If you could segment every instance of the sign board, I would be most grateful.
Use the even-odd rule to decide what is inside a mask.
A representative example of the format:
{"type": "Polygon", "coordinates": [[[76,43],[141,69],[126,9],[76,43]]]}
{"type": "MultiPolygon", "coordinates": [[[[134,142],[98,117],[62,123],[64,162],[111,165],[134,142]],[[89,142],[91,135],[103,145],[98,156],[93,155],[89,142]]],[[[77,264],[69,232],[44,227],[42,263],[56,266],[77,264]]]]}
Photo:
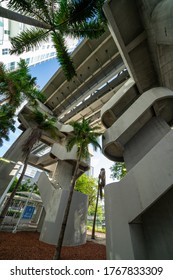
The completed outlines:
{"type": "Polygon", "coordinates": [[[35,207],[33,206],[26,206],[26,207],[23,214],[22,219],[31,219],[34,213],[35,209],[35,207]]]}

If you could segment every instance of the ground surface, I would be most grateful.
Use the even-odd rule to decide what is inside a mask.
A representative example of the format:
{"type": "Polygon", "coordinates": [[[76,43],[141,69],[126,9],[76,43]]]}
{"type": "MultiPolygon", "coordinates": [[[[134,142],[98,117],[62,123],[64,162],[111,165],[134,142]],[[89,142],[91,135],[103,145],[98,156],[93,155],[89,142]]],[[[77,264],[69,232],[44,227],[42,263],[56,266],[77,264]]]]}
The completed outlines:
{"type": "MultiPolygon", "coordinates": [[[[39,233],[35,232],[19,232],[15,233],[5,232],[0,232],[0,260],[52,260],[55,250],[55,246],[44,243],[39,240],[39,233]]],[[[106,249],[105,245],[101,244],[102,242],[87,241],[87,243],[83,245],[74,247],[63,247],[61,257],[62,260],[106,260],[106,249]]]]}

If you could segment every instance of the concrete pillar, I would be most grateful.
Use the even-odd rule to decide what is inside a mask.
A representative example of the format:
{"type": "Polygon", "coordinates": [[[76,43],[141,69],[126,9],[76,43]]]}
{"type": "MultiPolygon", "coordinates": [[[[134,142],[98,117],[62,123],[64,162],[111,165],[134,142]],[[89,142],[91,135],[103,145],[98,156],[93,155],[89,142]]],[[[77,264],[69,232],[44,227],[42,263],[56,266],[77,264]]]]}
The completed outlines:
{"type": "Polygon", "coordinates": [[[173,133],[171,129],[140,161],[134,166],[120,182],[109,184],[105,187],[105,215],[107,234],[106,233],[107,255],[107,259],[173,259],[172,235],[173,231],[172,222],[172,193],[173,171],[172,165],[173,159],[173,151],[172,147],[173,139],[173,133]]]}
{"type": "Polygon", "coordinates": [[[138,131],[124,147],[124,160],[126,167],[128,171],[136,165],[138,161],[140,161],[143,157],[146,154],[159,142],[166,133],[170,131],[170,127],[169,126],[161,117],[154,117],[143,126],[142,130],[138,131]]]}
{"type": "MultiPolygon", "coordinates": [[[[40,240],[47,243],[56,245],[58,240],[62,222],[63,216],[67,202],[69,191],[68,189],[57,189],[52,186],[45,173],[42,173],[37,183],[39,188],[44,207],[46,213],[40,236],[40,240]]],[[[69,216],[65,233],[64,241],[63,245],[67,245],[74,246],[86,243],[86,223],[87,215],[88,201],[87,196],[79,192],[74,192],[69,216]]]]}
{"type": "Polygon", "coordinates": [[[74,169],[73,165],[65,161],[63,161],[59,160],[56,169],[54,172],[54,175],[53,180],[55,188],[69,189],[70,187],[73,174],[74,169]]]}

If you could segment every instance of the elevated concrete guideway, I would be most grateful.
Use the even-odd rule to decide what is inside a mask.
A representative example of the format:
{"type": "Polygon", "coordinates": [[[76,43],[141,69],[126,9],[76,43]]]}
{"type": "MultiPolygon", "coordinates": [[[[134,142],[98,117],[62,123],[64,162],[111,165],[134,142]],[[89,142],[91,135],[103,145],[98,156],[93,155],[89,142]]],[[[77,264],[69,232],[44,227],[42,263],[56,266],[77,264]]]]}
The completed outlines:
{"type": "Polygon", "coordinates": [[[173,102],[173,81],[172,76],[173,62],[173,24],[172,20],[173,0],[110,0],[105,3],[103,9],[108,21],[109,30],[100,38],[96,40],[84,40],[78,47],[72,55],[76,66],[77,75],[71,82],[67,82],[60,68],[44,88],[47,99],[45,104],[57,117],[61,121],[66,124],[71,120],[79,120],[83,117],[90,118],[93,125],[98,124],[102,126],[103,138],[103,151],[108,158],[114,161],[125,161],[128,173],[119,183],[108,184],[105,188],[105,211],[107,234],[106,233],[107,259],[173,259],[172,235],[173,231],[172,220],[173,210],[168,193],[172,194],[172,183],[173,172],[172,167],[173,155],[171,150],[173,135],[171,128],[173,121],[172,106],[173,102]],[[163,160],[164,166],[160,163],[159,159],[163,160]]]}
{"type": "Polygon", "coordinates": [[[76,70],[77,75],[69,82],[66,80],[61,68],[58,70],[43,89],[47,99],[44,104],[49,107],[61,122],[67,123],[71,120],[79,120],[83,117],[90,118],[93,125],[96,123],[102,126],[102,130],[105,131],[100,120],[100,111],[102,106],[110,99],[129,76],[127,71],[112,37],[109,31],[108,31],[98,39],[92,40],[84,40],[76,49],[73,53],[72,56],[76,70]]]}
{"type": "Polygon", "coordinates": [[[106,156],[115,161],[124,161],[127,169],[127,174],[120,182],[107,185],[105,189],[105,215],[107,232],[106,236],[107,254],[107,259],[173,259],[173,244],[172,240],[173,228],[172,223],[173,211],[171,199],[172,195],[172,181],[173,171],[172,166],[173,156],[172,152],[173,144],[173,133],[171,128],[173,123],[172,103],[173,99],[173,81],[172,77],[173,61],[173,0],[115,0],[105,2],[104,11],[109,23],[109,28],[130,76],[130,78],[109,101],[101,109],[101,119],[107,129],[103,136],[103,149],[106,156]]]}
{"type": "MultiPolygon", "coordinates": [[[[103,9],[108,21],[109,30],[97,40],[84,40],[72,54],[77,74],[71,82],[67,82],[61,68],[52,77],[43,90],[46,95],[45,108],[50,114],[56,114],[59,124],[61,121],[62,135],[67,136],[70,132],[69,120],[80,120],[84,117],[91,120],[92,125],[100,125],[103,133],[103,151],[107,157],[114,161],[124,161],[127,168],[127,174],[120,182],[107,185],[105,189],[106,245],[108,259],[173,259],[173,227],[172,223],[173,211],[172,203],[173,191],[172,187],[173,175],[172,163],[173,159],[173,132],[172,128],[173,120],[173,81],[172,77],[173,69],[173,0],[109,0],[104,5],[103,9]]],[[[49,139],[51,150],[47,155],[39,159],[40,164],[49,163],[52,155],[59,161],[54,171],[54,177],[56,184],[54,191],[59,195],[58,186],[63,186],[64,192],[69,188],[75,160],[71,160],[66,154],[61,161],[62,150],[59,145],[66,146],[62,136],[62,143],[54,143],[49,139]]],[[[51,222],[51,202],[47,210],[46,223],[51,222]]],[[[59,202],[54,219],[59,226],[59,207],[62,208],[59,202]]],[[[49,240],[50,236],[48,227],[45,235],[42,240],[49,240]]],[[[26,138],[30,129],[26,124],[26,138]]],[[[47,143],[47,135],[44,136],[43,142],[47,143]]],[[[23,126],[26,120],[21,118],[23,126]]],[[[86,166],[81,163],[81,168],[86,166]]],[[[35,151],[40,149],[35,147],[35,151]]],[[[33,161],[35,156],[33,151],[33,161]]]]}

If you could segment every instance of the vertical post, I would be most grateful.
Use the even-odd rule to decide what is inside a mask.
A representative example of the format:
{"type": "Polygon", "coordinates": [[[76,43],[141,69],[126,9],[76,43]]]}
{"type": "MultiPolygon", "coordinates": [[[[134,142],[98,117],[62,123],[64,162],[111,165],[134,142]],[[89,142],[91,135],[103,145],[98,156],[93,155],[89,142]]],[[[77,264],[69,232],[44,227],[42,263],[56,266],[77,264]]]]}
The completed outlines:
{"type": "Polygon", "coordinates": [[[97,194],[96,203],[94,217],[92,231],[91,239],[95,239],[95,226],[96,222],[97,210],[98,206],[99,192],[99,184],[98,182],[98,187],[97,194]]]}
{"type": "Polygon", "coordinates": [[[29,201],[30,200],[35,187],[35,184],[33,184],[33,186],[28,197],[26,201],[23,209],[17,222],[12,232],[12,233],[16,233],[17,231],[18,226],[22,218],[24,212],[26,208],[29,201]]]}
{"type": "Polygon", "coordinates": [[[94,216],[93,225],[91,239],[95,239],[95,226],[96,222],[97,210],[98,206],[99,194],[100,192],[100,197],[102,200],[102,190],[105,186],[105,169],[103,168],[101,168],[100,173],[98,177],[98,188],[97,193],[96,204],[94,216]]]}

